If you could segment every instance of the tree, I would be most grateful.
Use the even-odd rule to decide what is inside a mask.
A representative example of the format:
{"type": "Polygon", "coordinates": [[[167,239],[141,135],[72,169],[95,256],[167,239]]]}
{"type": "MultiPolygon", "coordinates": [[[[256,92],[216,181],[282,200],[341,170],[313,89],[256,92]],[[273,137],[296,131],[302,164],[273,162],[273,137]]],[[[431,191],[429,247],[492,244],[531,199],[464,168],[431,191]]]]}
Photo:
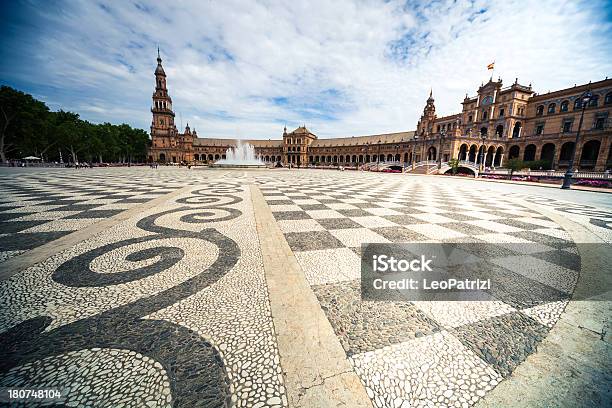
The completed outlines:
{"type": "Polygon", "coordinates": [[[116,125],[109,123],[95,124],[82,120],[77,113],[65,111],[50,112],[47,106],[29,95],[6,86],[1,86],[0,93],[0,159],[4,162],[9,158],[20,158],[30,155],[59,159],[62,151],[69,151],[69,156],[63,155],[68,161],[79,162],[79,157],[92,163],[96,158],[100,163],[104,159],[111,161],[131,162],[136,161],[146,161],[146,153],[150,140],[147,132],[141,129],[136,129],[126,124],[116,125]]]}
{"type": "Polygon", "coordinates": [[[10,152],[16,152],[18,156],[26,146],[39,146],[35,138],[40,134],[49,113],[48,107],[42,102],[38,101],[31,96],[7,86],[0,87],[0,159],[3,163],[7,161],[7,154],[10,152]]]}
{"type": "Polygon", "coordinates": [[[451,169],[452,174],[455,175],[457,174],[459,166],[460,160],[458,159],[452,159],[448,161],[448,163],[451,169]]]}
{"type": "Polygon", "coordinates": [[[507,159],[506,166],[509,170],[510,168],[510,177],[515,171],[519,171],[524,168],[525,168],[525,163],[521,160],[518,158],[513,158],[508,160],[507,159]]]}

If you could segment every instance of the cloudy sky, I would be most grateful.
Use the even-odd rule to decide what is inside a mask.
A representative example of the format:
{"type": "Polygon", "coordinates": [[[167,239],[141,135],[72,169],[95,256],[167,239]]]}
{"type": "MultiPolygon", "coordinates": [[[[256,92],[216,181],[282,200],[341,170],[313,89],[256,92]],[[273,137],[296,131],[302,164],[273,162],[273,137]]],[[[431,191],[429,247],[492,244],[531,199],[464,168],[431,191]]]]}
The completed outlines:
{"type": "Polygon", "coordinates": [[[612,76],[612,6],[611,2],[570,0],[438,1],[377,1],[327,0],[257,1],[233,0],[185,1],[1,1],[0,82],[23,90],[46,102],[52,108],[79,112],[83,118],[95,122],[126,123],[149,130],[157,44],[159,44],[178,123],[189,123],[202,137],[279,138],[285,123],[289,129],[304,124],[321,137],[347,136],[413,130],[432,86],[439,116],[457,112],[465,93],[474,94],[481,82],[490,78],[485,66],[495,60],[495,76],[501,76],[508,86],[517,76],[522,84],[532,83],[538,93],[612,76]]]}

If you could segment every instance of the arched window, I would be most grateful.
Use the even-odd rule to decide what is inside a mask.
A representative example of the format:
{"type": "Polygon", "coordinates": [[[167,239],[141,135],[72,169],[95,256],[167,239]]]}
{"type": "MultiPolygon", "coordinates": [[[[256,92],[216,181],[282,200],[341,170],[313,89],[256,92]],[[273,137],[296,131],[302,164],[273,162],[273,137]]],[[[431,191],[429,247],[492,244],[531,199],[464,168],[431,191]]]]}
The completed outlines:
{"type": "Polygon", "coordinates": [[[538,107],[537,105],[536,111],[536,115],[539,116],[543,115],[544,110],[544,106],[543,105],[539,105],[538,107]]]}
{"type": "Polygon", "coordinates": [[[597,95],[593,95],[590,101],[588,106],[591,107],[596,107],[598,106],[598,102],[599,96],[597,95]]]}
{"type": "Polygon", "coordinates": [[[488,112],[487,110],[483,110],[482,113],[482,120],[487,120],[488,116],[488,112]]]}
{"type": "Polygon", "coordinates": [[[552,103],[548,105],[547,113],[549,114],[553,114],[555,113],[556,105],[555,103],[552,103]]]}
{"type": "Polygon", "coordinates": [[[580,98],[577,98],[574,102],[574,110],[577,110],[581,108],[582,106],[582,104],[580,98]]]}
{"type": "Polygon", "coordinates": [[[612,92],[607,93],[604,100],[604,104],[612,104],[612,92]]]}
{"type": "Polygon", "coordinates": [[[568,110],[569,102],[566,100],[562,102],[560,106],[560,112],[567,112],[568,110]]]}
{"type": "Polygon", "coordinates": [[[498,125],[496,128],[496,136],[498,137],[502,137],[503,135],[504,128],[503,125],[498,125]]]}

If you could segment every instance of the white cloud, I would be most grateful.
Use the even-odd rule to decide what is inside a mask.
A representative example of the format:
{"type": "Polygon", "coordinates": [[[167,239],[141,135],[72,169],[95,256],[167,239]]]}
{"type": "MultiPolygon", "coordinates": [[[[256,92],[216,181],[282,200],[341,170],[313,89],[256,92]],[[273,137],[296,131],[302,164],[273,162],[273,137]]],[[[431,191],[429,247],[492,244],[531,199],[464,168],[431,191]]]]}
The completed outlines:
{"type": "Polygon", "coordinates": [[[612,72],[610,22],[601,15],[602,3],[555,0],[529,1],[525,0],[415,3],[340,0],[324,1],[211,2],[150,3],[110,2],[104,6],[90,1],[28,11],[39,15],[39,26],[21,28],[33,32],[24,46],[14,50],[22,60],[31,62],[23,69],[2,65],[0,73],[7,81],[28,86],[31,92],[49,95],[49,103],[78,111],[86,118],[97,121],[127,122],[147,129],[150,123],[150,97],[154,86],[155,46],[159,42],[175,111],[202,136],[221,137],[278,138],[285,122],[291,127],[304,123],[321,137],[348,136],[414,129],[430,87],[433,87],[439,114],[457,113],[465,93],[473,94],[482,81],[489,79],[485,65],[495,59],[496,72],[508,85],[516,78],[542,92],[600,79],[612,72]]]}

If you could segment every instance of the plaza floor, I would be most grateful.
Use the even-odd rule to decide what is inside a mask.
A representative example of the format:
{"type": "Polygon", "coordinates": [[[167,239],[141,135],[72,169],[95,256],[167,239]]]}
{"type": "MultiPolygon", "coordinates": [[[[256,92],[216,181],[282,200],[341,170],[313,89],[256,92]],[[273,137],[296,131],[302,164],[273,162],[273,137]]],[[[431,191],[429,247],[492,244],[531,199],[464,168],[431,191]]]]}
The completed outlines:
{"type": "Polygon", "coordinates": [[[315,170],[229,170],[158,168],[106,168],[98,169],[0,169],[0,388],[60,388],[68,406],[194,406],[283,407],[342,406],[361,407],[465,406],[536,405],[604,405],[611,400],[610,293],[600,289],[598,299],[574,301],[571,295],[586,285],[610,288],[609,252],[594,266],[579,261],[585,242],[604,246],[612,242],[612,199],[601,193],[547,193],[549,188],[505,185],[446,177],[315,170]],[[481,244],[501,245],[498,256],[479,258],[481,268],[509,279],[517,275],[526,285],[524,292],[492,294],[488,301],[454,302],[362,302],[360,291],[360,248],[363,243],[404,243],[456,242],[476,257],[481,244]],[[522,243],[522,251],[508,252],[503,243],[522,243]],[[533,293],[545,293],[556,301],[535,301],[533,293]],[[577,344],[590,345],[588,351],[577,349],[577,344]]]}

